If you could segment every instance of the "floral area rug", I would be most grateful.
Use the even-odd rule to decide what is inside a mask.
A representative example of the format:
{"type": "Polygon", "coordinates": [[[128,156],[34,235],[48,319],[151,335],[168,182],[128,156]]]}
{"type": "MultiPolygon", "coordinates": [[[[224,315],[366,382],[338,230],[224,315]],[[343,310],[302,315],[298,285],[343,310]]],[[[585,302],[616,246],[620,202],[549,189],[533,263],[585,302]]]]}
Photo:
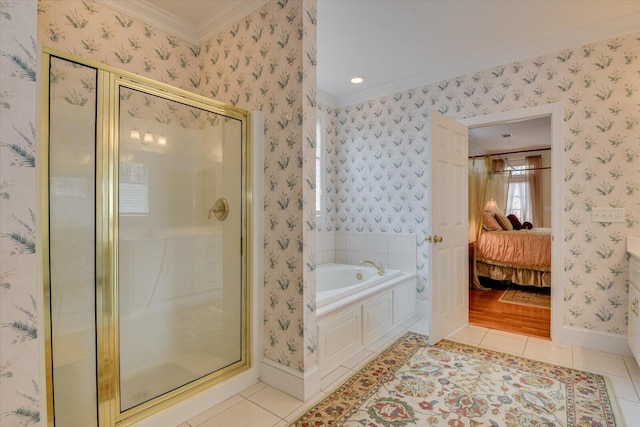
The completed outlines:
{"type": "Polygon", "coordinates": [[[516,289],[508,289],[503,293],[499,299],[500,302],[544,308],[550,308],[551,304],[551,296],[546,294],[540,293],[523,291],[516,289]]]}
{"type": "Polygon", "coordinates": [[[444,341],[435,346],[429,346],[425,336],[410,332],[391,345],[333,392],[289,426],[352,426],[373,427],[426,426],[477,427],[514,426],[623,426],[622,418],[616,415],[614,398],[607,387],[604,376],[543,363],[480,348],[444,341]]]}

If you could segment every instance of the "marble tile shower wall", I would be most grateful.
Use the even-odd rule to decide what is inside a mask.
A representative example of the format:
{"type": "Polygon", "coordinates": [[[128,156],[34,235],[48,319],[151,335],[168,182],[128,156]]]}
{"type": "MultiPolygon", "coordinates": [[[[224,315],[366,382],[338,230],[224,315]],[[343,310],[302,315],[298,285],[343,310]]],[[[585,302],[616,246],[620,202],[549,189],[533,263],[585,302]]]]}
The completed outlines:
{"type": "MultiPolygon", "coordinates": [[[[327,155],[326,211],[331,213],[321,231],[413,233],[424,236],[429,230],[426,192],[432,184],[428,180],[428,142],[427,131],[431,108],[458,119],[551,103],[562,103],[565,110],[564,137],[564,192],[561,196],[563,213],[562,226],[565,251],[561,256],[564,264],[565,291],[563,316],[565,324],[605,333],[622,334],[627,330],[628,258],[625,252],[625,234],[640,234],[640,172],[638,168],[640,145],[637,135],[640,124],[639,83],[640,59],[640,33],[628,35],[575,47],[487,69],[333,110],[333,146],[329,144],[327,155]],[[590,221],[592,207],[626,207],[625,221],[620,223],[594,223],[590,221]]],[[[423,242],[417,241],[418,298],[425,298],[429,277],[427,251],[423,242]]]]}

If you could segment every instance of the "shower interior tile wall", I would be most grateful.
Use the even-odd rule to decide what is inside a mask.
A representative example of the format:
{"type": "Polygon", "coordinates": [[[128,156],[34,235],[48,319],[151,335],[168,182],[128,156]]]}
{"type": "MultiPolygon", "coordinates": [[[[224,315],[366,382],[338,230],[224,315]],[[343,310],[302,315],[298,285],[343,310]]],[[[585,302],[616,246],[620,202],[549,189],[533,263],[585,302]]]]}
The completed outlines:
{"type": "Polygon", "coordinates": [[[318,264],[335,262],[354,265],[365,259],[380,263],[386,268],[399,270],[411,273],[416,273],[416,235],[399,233],[362,233],[329,231],[318,233],[318,264]]]}

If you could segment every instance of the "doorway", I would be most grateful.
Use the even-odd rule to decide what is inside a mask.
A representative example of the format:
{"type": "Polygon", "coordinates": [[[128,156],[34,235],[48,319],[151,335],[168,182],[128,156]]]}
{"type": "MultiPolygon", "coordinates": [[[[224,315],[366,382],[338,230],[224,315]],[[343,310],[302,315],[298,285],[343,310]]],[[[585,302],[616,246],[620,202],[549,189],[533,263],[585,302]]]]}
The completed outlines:
{"type": "MultiPolygon", "coordinates": [[[[551,258],[552,285],[548,291],[550,298],[550,308],[546,309],[499,301],[509,288],[502,288],[494,282],[488,284],[497,289],[489,291],[470,289],[470,323],[492,328],[528,335],[538,336],[542,334],[553,340],[554,332],[562,329],[562,297],[563,293],[562,266],[559,257],[551,258]]],[[[548,141],[550,139],[550,193],[550,204],[546,213],[544,212],[551,224],[550,228],[551,252],[557,254],[563,253],[560,248],[563,239],[561,233],[562,228],[560,206],[563,179],[562,174],[562,130],[563,110],[560,104],[551,104],[543,106],[517,110],[468,119],[461,121],[470,128],[470,147],[473,143],[473,129],[486,129],[510,123],[532,123],[542,118],[547,124],[548,141]]],[[[473,254],[470,244],[470,259],[473,254]]],[[[540,146],[536,142],[530,145],[540,146]]],[[[470,156],[474,152],[470,149],[470,156]]],[[[499,151],[511,151],[506,149],[499,151]]]]}
{"type": "MultiPolygon", "coordinates": [[[[481,228],[478,234],[469,232],[470,291],[469,300],[469,322],[474,325],[546,339],[550,338],[550,287],[551,167],[551,128],[549,116],[479,127],[469,128],[469,156],[472,184],[488,183],[485,197],[480,206],[470,206],[470,210],[484,208],[484,215],[502,216],[502,222],[497,220],[500,230],[481,228]],[[540,259],[542,265],[530,266],[526,264],[537,250],[536,260],[540,259]],[[522,224],[531,225],[533,229],[521,228],[522,224]]],[[[477,213],[470,211],[469,218],[475,218],[477,213]]],[[[469,193],[477,196],[471,188],[469,193]]]]}

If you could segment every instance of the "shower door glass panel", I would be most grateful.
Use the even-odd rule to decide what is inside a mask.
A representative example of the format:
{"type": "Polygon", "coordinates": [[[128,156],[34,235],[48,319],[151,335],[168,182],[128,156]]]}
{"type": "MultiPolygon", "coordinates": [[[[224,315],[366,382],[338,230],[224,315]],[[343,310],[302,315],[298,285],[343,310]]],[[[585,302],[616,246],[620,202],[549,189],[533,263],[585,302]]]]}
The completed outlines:
{"type": "Polygon", "coordinates": [[[52,366],[55,422],[60,426],[97,426],[96,350],[95,273],[95,173],[96,133],[96,98],[97,70],[93,68],[51,56],[49,72],[49,180],[49,277],[52,366]]]}
{"type": "Polygon", "coordinates": [[[242,122],[151,93],[142,92],[136,87],[117,86],[119,90],[118,157],[117,174],[118,190],[118,309],[120,408],[123,412],[240,361],[242,357],[242,299],[243,263],[241,251],[243,216],[242,122]],[[210,208],[219,200],[227,200],[228,216],[220,220],[210,208]]]}

